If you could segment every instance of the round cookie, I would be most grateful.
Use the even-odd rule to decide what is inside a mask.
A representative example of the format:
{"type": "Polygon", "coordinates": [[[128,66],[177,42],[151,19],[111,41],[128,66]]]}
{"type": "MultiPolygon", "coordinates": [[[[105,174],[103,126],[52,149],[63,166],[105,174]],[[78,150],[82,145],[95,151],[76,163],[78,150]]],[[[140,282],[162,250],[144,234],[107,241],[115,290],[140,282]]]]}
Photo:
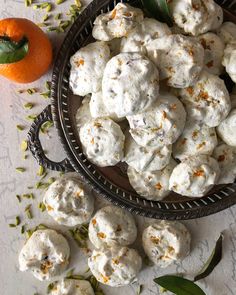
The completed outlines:
{"type": "Polygon", "coordinates": [[[119,287],[127,285],[135,281],[138,274],[141,269],[142,264],[142,260],[137,251],[133,249],[125,247],[117,247],[106,248],[101,250],[94,250],[91,256],[88,260],[88,264],[90,269],[92,273],[99,282],[106,285],[113,287],[119,287]]]}
{"type": "Polygon", "coordinates": [[[169,189],[181,195],[192,197],[201,197],[207,194],[210,189],[217,183],[219,177],[220,171],[219,166],[216,160],[210,156],[204,155],[200,155],[187,158],[175,167],[170,177],[169,184],[169,189]]]}
{"type": "Polygon", "coordinates": [[[147,53],[146,46],[147,44],[156,39],[162,37],[166,35],[170,35],[171,31],[167,25],[156,20],[151,18],[144,18],[144,20],[138,25],[137,25],[135,29],[126,36],[122,38],[121,47],[121,52],[137,52],[145,54],[147,53]]]}
{"type": "Polygon", "coordinates": [[[222,80],[217,76],[211,74],[206,71],[204,71],[198,81],[194,86],[178,90],[181,97],[181,100],[184,104],[189,117],[194,120],[198,121],[210,127],[215,127],[219,125],[227,116],[231,108],[231,103],[228,91],[223,80],[222,80]]]}
{"type": "Polygon", "coordinates": [[[224,50],[225,46],[222,40],[215,34],[210,32],[199,36],[198,39],[202,45],[205,51],[205,61],[204,59],[205,66],[205,70],[211,73],[216,75],[220,75],[223,71],[222,61],[224,53],[224,50]]]}
{"type": "Polygon", "coordinates": [[[138,53],[120,53],[109,61],[106,66],[104,73],[102,85],[103,97],[104,103],[108,109],[113,111],[117,116],[119,118],[126,116],[135,114],[145,110],[159,97],[159,74],[154,64],[146,57],[138,53]]]}
{"type": "Polygon", "coordinates": [[[19,257],[19,265],[21,271],[31,271],[34,276],[41,281],[46,280],[50,280],[57,276],[62,274],[67,268],[69,263],[70,251],[69,245],[66,239],[60,234],[53,230],[49,229],[35,231],[27,241],[20,252],[19,257]]]}
{"type": "Polygon", "coordinates": [[[138,172],[133,168],[129,166],[127,172],[129,180],[131,185],[139,195],[145,199],[150,200],[159,201],[168,196],[169,192],[169,180],[172,172],[174,168],[177,164],[172,158],[168,165],[163,169],[158,171],[148,172],[138,172]]]}
{"type": "Polygon", "coordinates": [[[231,42],[236,40],[236,24],[231,22],[224,22],[220,28],[219,29],[217,33],[222,40],[225,44],[231,43],[231,42]]]}
{"type": "Polygon", "coordinates": [[[123,155],[124,143],[125,138],[120,126],[109,118],[97,118],[90,121],[82,126],[79,132],[80,139],[84,153],[91,162],[100,167],[113,166],[123,159],[123,155]]]}
{"type": "Polygon", "coordinates": [[[214,151],[213,156],[218,162],[220,169],[220,176],[218,180],[218,184],[227,184],[232,183],[235,181],[236,175],[236,148],[223,143],[221,143],[216,147],[214,151]]]}
{"type": "Polygon", "coordinates": [[[151,261],[160,268],[164,268],[175,262],[175,261],[184,259],[190,252],[190,247],[191,237],[189,232],[187,228],[181,223],[177,221],[156,221],[156,222],[147,227],[143,232],[142,237],[143,247],[146,254],[151,261]]]}
{"type": "Polygon", "coordinates": [[[90,93],[99,91],[101,88],[103,74],[106,64],[110,58],[110,50],[108,46],[105,42],[95,42],[90,44],[78,50],[70,59],[71,68],[69,82],[71,88],[74,94],[84,96],[90,93]]]}
{"type": "Polygon", "coordinates": [[[226,71],[232,80],[232,81],[236,83],[236,38],[235,41],[228,44],[225,49],[224,51],[224,55],[222,63],[225,67],[226,71]]]}
{"type": "Polygon", "coordinates": [[[176,142],[174,143],[173,148],[173,157],[182,160],[190,156],[195,156],[203,154],[208,155],[212,155],[214,149],[217,145],[217,138],[215,128],[211,128],[203,124],[199,124],[199,122],[191,121],[191,120],[186,122],[185,128],[183,132],[176,142]]]}
{"type": "Polygon", "coordinates": [[[123,3],[118,3],[113,10],[107,13],[100,14],[95,20],[93,29],[92,34],[95,39],[105,41],[109,41],[115,38],[120,38],[127,35],[130,32],[143,20],[143,13],[141,9],[135,8],[127,4],[123,3]]]}
{"type": "Polygon", "coordinates": [[[92,119],[92,117],[90,111],[89,105],[90,101],[90,96],[87,95],[82,101],[81,104],[76,113],[76,118],[75,116],[77,131],[86,123],[92,119]]]}
{"type": "Polygon", "coordinates": [[[204,65],[204,50],[200,43],[194,39],[178,34],[166,36],[157,39],[147,44],[148,57],[155,63],[159,70],[160,74],[160,80],[165,80],[168,86],[176,88],[184,88],[195,84],[199,77],[204,65]]]}
{"type": "Polygon", "coordinates": [[[128,165],[132,167],[137,171],[154,171],[163,169],[169,163],[171,155],[172,150],[172,146],[171,145],[154,148],[150,147],[145,147],[138,145],[130,135],[126,135],[125,146],[125,150],[123,162],[124,160],[128,165]]]}
{"type": "Polygon", "coordinates": [[[90,219],[94,209],[94,199],[89,188],[81,181],[77,175],[65,174],[50,185],[45,194],[43,201],[46,207],[48,213],[54,220],[60,224],[68,226],[75,226],[81,224],[87,223],[90,219]]]}
{"type": "Polygon", "coordinates": [[[127,120],[129,121],[130,129],[130,134],[139,145],[143,146],[158,147],[162,146],[169,145],[176,141],[180,135],[183,131],[185,125],[186,117],[186,113],[182,103],[173,95],[169,93],[161,93],[156,103],[145,112],[132,116],[127,116],[127,120]]]}
{"type": "Polygon", "coordinates": [[[100,248],[106,246],[112,247],[115,245],[126,246],[132,244],[135,240],[137,236],[137,230],[134,218],[130,213],[118,207],[112,206],[108,206],[99,210],[94,216],[91,220],[89,226],[89,240],[93,243],[95,247],[100,248]]]}
{"type": "Polygon", "coordinates": [[[232,109],[228,116],[225,118],[217,128],[217,132],[219,137],[228,145],[236,147],[236,134],[235,130],[236,126],[236,108],[235,108],[233,109],[232,109]]]}
{"type": "Polygon", "coordinates": [[[213,29],[217,29],[221,25],[223,21],[223,13],[221,8],[212,0],[203,1],[201,0],[191,0],[193,1],[185,0],[173,0],[168,4],[170,11],[170,13],[174,21],[174,23],[185,31],[185,33],[197,36],[201,34],[205,33],[213,29]]]}
{"type": "Polygon", "coordinates": [[[91,285],[87,280],[67,279],[62,279],[64,280],[54,282],[53,285],[53,287],[51,291],[49,291],[49,294],[52,295],[72,295],[70,294],[77,295],[94,295],[94,291],[91,285]]]}

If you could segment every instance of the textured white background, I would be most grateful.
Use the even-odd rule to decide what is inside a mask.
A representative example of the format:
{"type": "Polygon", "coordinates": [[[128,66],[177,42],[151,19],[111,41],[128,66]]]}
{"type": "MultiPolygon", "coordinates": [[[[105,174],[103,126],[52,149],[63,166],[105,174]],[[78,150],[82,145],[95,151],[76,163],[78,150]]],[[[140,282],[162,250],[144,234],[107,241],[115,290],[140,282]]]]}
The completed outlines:
{"type": "MultiPolygon", "coordinates": [[[[16,89],[22,89],[22,85],[16,85],[0,77],[0,211],[0,295],[32,295],[37,292],[41,295],[46,294],[46,287],[48,283],[42,283],[33,278],[29,273],[21,273],[18,269],[18,253],[24,243],[24,236],[20,234],[20,227],[16,229],[9,228],[8,224],[14,221],[15,215],[20,215],[24,223],[27,222],[29,227],[42,223],[58,228],[68,236],[72,250],[71,266],[76,267],[77,272],[82,273],[87,270],[85,257],[68,235],[68,229],[59,227],[44,213],[40,213],[36,206],[42,198],[43,191],[35,191],[36,199],[33,203],[33,210],[34,218],[30,223],[24,216],[24,208],[29,202],[25,200],[21,205],[17,201],[15,195],[29,192],[27,187],[35,184],[40,178],[36,175],[38,167],[32,156],[28,153],[28,160],[23,160],[19,146],[21,141],[25,138],[30,123],[24,119],[26,115],[39,113],[49,102],[38,95],[30,96],[26,94],[18,94],[16,89]],[[28,101],[35,102],[36,106],[30,111],[23,110],[23,105],[28,101]],[[19,174],[14,169],[19,166],[27,168],[25,173],[19,174]],[[23,124],[27,128],[22,132],[17,131],[16,124],[23,124]]],[[[143,295],[152,294],[159,294],[158,288],[153,282],[153,278],[163,274],[176,273],[186,273],[191,277],[202,265],[210,253],[221,231],[225,233],[223,260],[209,277],[199,283],[208,295],[236,295],[236,206],[215,215],[196,220],[184,222],[192,232],[192,251],[190,256],[181,263],[176,264],[162,271],[155,267],[144,267],[139,277],[139,282],[127,288],[104,288],[105,295],[136,295],[138,284],[144,284],[143,295]]],[[[26,17],[36,22],[40,22],[44,13],[24,7],[23,0],[0,0],[0,17],[26,17]]],[[[53,129],[48,136],[43,135],[43,142],[46,149],[54,160],[59,160],[64,157],[64,153],[57,139],[56,133],[53,129]]],[[[42,91],[46,80],[50,79],[50,73],[31,85],[24,86],[24,88],[35,87],[42,91]]],[[[56,50],[63,38],[62,34],[51,33],[50,37],[56,50]]],[[[69,0],[55,9],[53,14],[61,11],[65,11],[68,5],[73,3],[73,0],[69,0]]],[[[149,221],[142,218],[137,218],[140,230],[149,221]]]]}

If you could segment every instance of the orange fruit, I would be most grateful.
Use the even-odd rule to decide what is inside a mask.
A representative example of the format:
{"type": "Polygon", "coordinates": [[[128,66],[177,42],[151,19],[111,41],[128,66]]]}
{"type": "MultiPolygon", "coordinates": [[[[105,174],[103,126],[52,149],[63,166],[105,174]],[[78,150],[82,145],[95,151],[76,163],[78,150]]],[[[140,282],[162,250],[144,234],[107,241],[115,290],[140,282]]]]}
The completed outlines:
{"type": "Polygon", "coordinates": [[[28,50],[26,54],[23,58],[18,61],[9,63],[0,63],[0,75],[5,77],[16,82],[23,83],[29,83],[35,81],[48,71],[52,61],[52,46],[46,34],[35,24],[31,21],[27,19],[21,18],[9,18],[0,20],[0,38],[5,38],[17,44],[22,38],[26,37],[28,41],[28,50]]]}

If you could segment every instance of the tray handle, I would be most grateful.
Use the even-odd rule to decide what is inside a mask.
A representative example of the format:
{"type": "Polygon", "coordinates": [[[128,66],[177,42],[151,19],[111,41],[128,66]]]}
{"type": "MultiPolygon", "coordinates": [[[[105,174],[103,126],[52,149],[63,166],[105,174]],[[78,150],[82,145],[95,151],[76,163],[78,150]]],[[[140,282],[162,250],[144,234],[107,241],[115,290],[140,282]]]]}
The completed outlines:
{"type": "Polygon", "coordinates": [[[28,147],[32,154],[39,164],[51,170],[66,172],[69,171],[74,171],[68,159],[65,159],[60,162],[55,162],[49,159],[48,159],[43,150],[39,137],[40,128],[42,124],[48,121],[52,121],[51,105],[48,105],[36,118],[32,124],[28,133],[28,147]]]}

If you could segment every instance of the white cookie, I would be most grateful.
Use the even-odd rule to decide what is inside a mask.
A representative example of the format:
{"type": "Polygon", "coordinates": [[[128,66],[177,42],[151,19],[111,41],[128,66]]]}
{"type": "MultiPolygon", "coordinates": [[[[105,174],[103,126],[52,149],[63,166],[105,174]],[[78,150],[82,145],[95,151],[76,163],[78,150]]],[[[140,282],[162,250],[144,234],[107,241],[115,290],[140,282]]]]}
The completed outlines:
{"type": "Polygon", "coordinates": [[[125,36],[134,29],[136,25],[140,23],[143,19],[143,13],[141,9],[135,8],[127,4],[123,3],[118,3],[113,10],[107,13],[104,13],[100,15],[95,19],[92,34],[95,39],[105,41],[109,41],[115,38],[119,38],[125,36]]]}
{"type": "Polygon", "coordinates": [[[60,224],[68,226],[75,226],[81,224],[87,223],[90,219],[94,209],[94,199],[89,188],[85,186],[83,182],[75,175],[71,175],[69,176],[65,174],[50,185],[44,196],[43,201],[46,207],[48,213],[54,220],[60,224]]]}
{"type": "Polygon", "coordinates": [[[224,55],[222,63],[225,67],[226,71],[229,75],[232,80],[232,81],[236,83],[236,40],[233,42],[229,43],[226,47],[224,51],[224,55]]]}
{"type": "Polygon", "coordinates": [[[92,255],[88,260],[88,264],[90,269],[92,273],[99,282],[106,285],[113,287],[117,287],[124,286],[130,284],[135,281],[138,274],[141,268],[142,264],[142,260],[137,251],[133,249],[125,247],[113,247],[100,250],[93,250],[92,255]]]}
{"type": "Polygon", "coordinates": [[[191,237],[189,232],[187,228],[181,223],[177,221],[157,221],[153,223],[144,230],[142,236],[143,247],[146,254],[151,261],[160,268],[164,268],[175,262],[175,261],[184,259],[190,252],[190,247],[191,237]]]}
{"type": "Polygon", "coordinates": [[[91,285],[87,280],[67,279],[62,279],[64,280],[54,282],[53,289],[52,289],[49,294],[52,295],[72,295],[70,294],[77,295],[94,295],[94,291],[91,285]]]}
{"type": "Polygon", "coordinates": [[[91,116],[89,104],[90,104],[90,96],[87,95],[82,101],[81,104],[76,113],[76,118],[75,116],[77,131],[86,123],[92,119],[92,116],[91,116]]]}
{"type": "Polygon", "coordinates": [[[134,30],[125,37],[122,38],[121,47],[121,52],[137,52],[145,54],[147,53],[146,46],[147,44],[156,39],[162,37],[166,35],[170,35],[171,31],[167,25],[156,20],[151,18],[145,18],[134,30]]]}
{"type": "Polygon", "coordinates": [[[169,93],[161,93],[156,103],[145,112],[132,116],[127,117],[130,127],[130,132],[132,136],[137,143],[142,146],[158,147],[162,146],[169,145],[176,141],[180,135],[183,131],[185,125],[186,117],[186,113],[184,108],[181,102],[173,95],[169,93]]]}
{"type": "Polygon", "coordinates": [[[228,91],[223,80],[222,80],[217,76],[204,71],[198,81],[194,86],[179,90],[179,93],[181,97],[181,100],[184,104],[188,114],[190,118],[205,124],[210,127],[216,127],[225,119],[229,112],[231,108],[231,103],[228,91]]]}
{"type": "Polygon", "coordinates": [[[154,64],[146,57],[138,53],[121,53],[110,60],[107,64],[104,73],[102,85],[103,97],[104,103],[108,109],[113,111],[119,118],[124,116],[131,115],[144,111],[159,97],[159,74],[154,64]]]}
{"type": "Polygon", "coordinates": [[[220,75],[223,71],[222,61],[224,53],[224,50],[225,46],[222,40],[216,34],[212,33],[205,33],[207,34],[199,35],[198,39],[202,45],[205,51],[205,61],[204,59],[205,66],[205,70],[206,70],[211,73],[216,75],[220,75]]]}
{"type": "Polygon", "coordinates": [[[232,42],[236,40],[236,24],[231,22],[224,22],[220,28],[219,29],[217,33],[224,43],[227,44],[232,42]]]}
{"type": "Polygon", "coordinates": [[[97,212],[91,220],[89,226],[89,240],[93,243],[95,247],[100,248],[106,246],[113,247],[114,245],[127,246],[133,243],[137,236],[137,230],[134,218],[129,212],[118,207],[112,206],[104,207],[97,212]]]}
{"type": "Polygon", "coordinates": [[[107,117],[108,118],[99,118],[91,120],[87,123],[82,126],[79,132],[80,139],[84,153],[91,162],[100,167],[113,166],[123,159],[123,154],[124,142],[125,138],[123,133],[119,125],[107,117]]]}
{"type": "Polygon", "coordinates": [[[212,155],[214,149],[217,145],[217,138],[215,128],[211,128],[203,124],[199,124],[199,122],[191,121],[187,121],[183,132],[176,142],[174,143],[173,148],[173,156],[178,159],[182,160],[190,156],[195,156],[203,154],[212,155]]]}
{"type": "Polygon", "coordinates": [[[175,167],[170,177],[169,184],[169,189],[181,195],[192,197],[201,197],[207,194],[212,187],[217,183],[219,177],[220,171],[219,166],[216,160],[210,156],[204,155],[199,155],[184,159],[182,162],[175,167]]]}
{"type": "Polygon", "coordinates": [[[106,117],[110,117],[113,120],[118,122],[124,119],[125,118],[118,118],[115,113],[109,111],[104,102],[103,97],[102,91],[98,91],[100,92],[92,93],[91,99],[89,105],[91,116],[94,118],[106,117]]]}
{"type": "Polygon", "coordinates": [[[150,171],[142,172],[138,172],[133,168],[129,166],[127,172],[129,180],[131,185],[138,194],[142,197],[148,200],[155,200],[153,201],[161,200],[166,197],[169,193],[169,182],[170,176],[174,168],[177,164],[172,158],[168,165],[163,169],[158,171],[148,172],[150,171]]]}
{"type": "Polygon", "coordinates": [[[220,176],[218,180],[218,184],[227,184],[232,183],[235,181],[236,175],[236,148],[223,143],[221,143],[216,147],[214,151],[213,156],[218,162],[220,169],[220,176]]]}
{"type": "Polygon", "coordinates": [[[19,255],[19,263],[21,271],[31,271],[34,276],[41,281],[46,280],[51,280],[56,276],[60,275],[65,271],[69,264],[70,250],[69,245],[66,239],[60,234],[53,230],[49,229],[39,230],[35,231],[32,235],[26,242],[21,251],[19,255]]]}
{"type": "Polygon", "coordinates": [[[160,80],[166,80],[167,84],[168,85],[175,88],[184,88],[195,84],[199,77],[203,67],[204,63],[204,50],[200,43],[194,39],[182,35],[176,34],[159,38],[147,44],[147,48],[148,56],[157,66],[160,72],[160,80]]]}
{"type": "Polygon", "coordinates": [[[228,116],[225,118],[217,128],[217,132],[220,138],[228,145],[236,147],[236,131],[235,133],[236,127],[236,108],[235,108],[233,109],[232,109],[228,116]]]}
{"type": "Polygon", "coordinates": [[[123,161],[124,161],[130,166],[134,168],[135,170],[140,172],[145,171],[154,171],[163,169],[169,163],[171,155],[172,150],[172,146],[171,145],[154,148],[150,147],[145,147],[138,145],[130,135],[126,135],[125,146],[125,152],[123,161]]]}
{"type": "Polygon", "coordinates": [[[71,66],[70,79],[69,83],[72,90],[74,94],[82,96],[86,95],[90,93],[99,91],[101,88],[103,74],[106,64],[110,58],[110,50],[108,46],[105,42],[95,42],[90,44],[80,49],[72,56],[70,60],[71,66]]]}
{"type": "Polygon", "coordinates": [[[203,1],[201,0],[171,0],[169,6],[170,12],[176,25],[177,25],[185,31],[185,33],[190,34],[196,36],[207,32],[213,29],[217,29],[221,25],[223,21],[223,13],[221,8],[212,0],[203,1]]]}

